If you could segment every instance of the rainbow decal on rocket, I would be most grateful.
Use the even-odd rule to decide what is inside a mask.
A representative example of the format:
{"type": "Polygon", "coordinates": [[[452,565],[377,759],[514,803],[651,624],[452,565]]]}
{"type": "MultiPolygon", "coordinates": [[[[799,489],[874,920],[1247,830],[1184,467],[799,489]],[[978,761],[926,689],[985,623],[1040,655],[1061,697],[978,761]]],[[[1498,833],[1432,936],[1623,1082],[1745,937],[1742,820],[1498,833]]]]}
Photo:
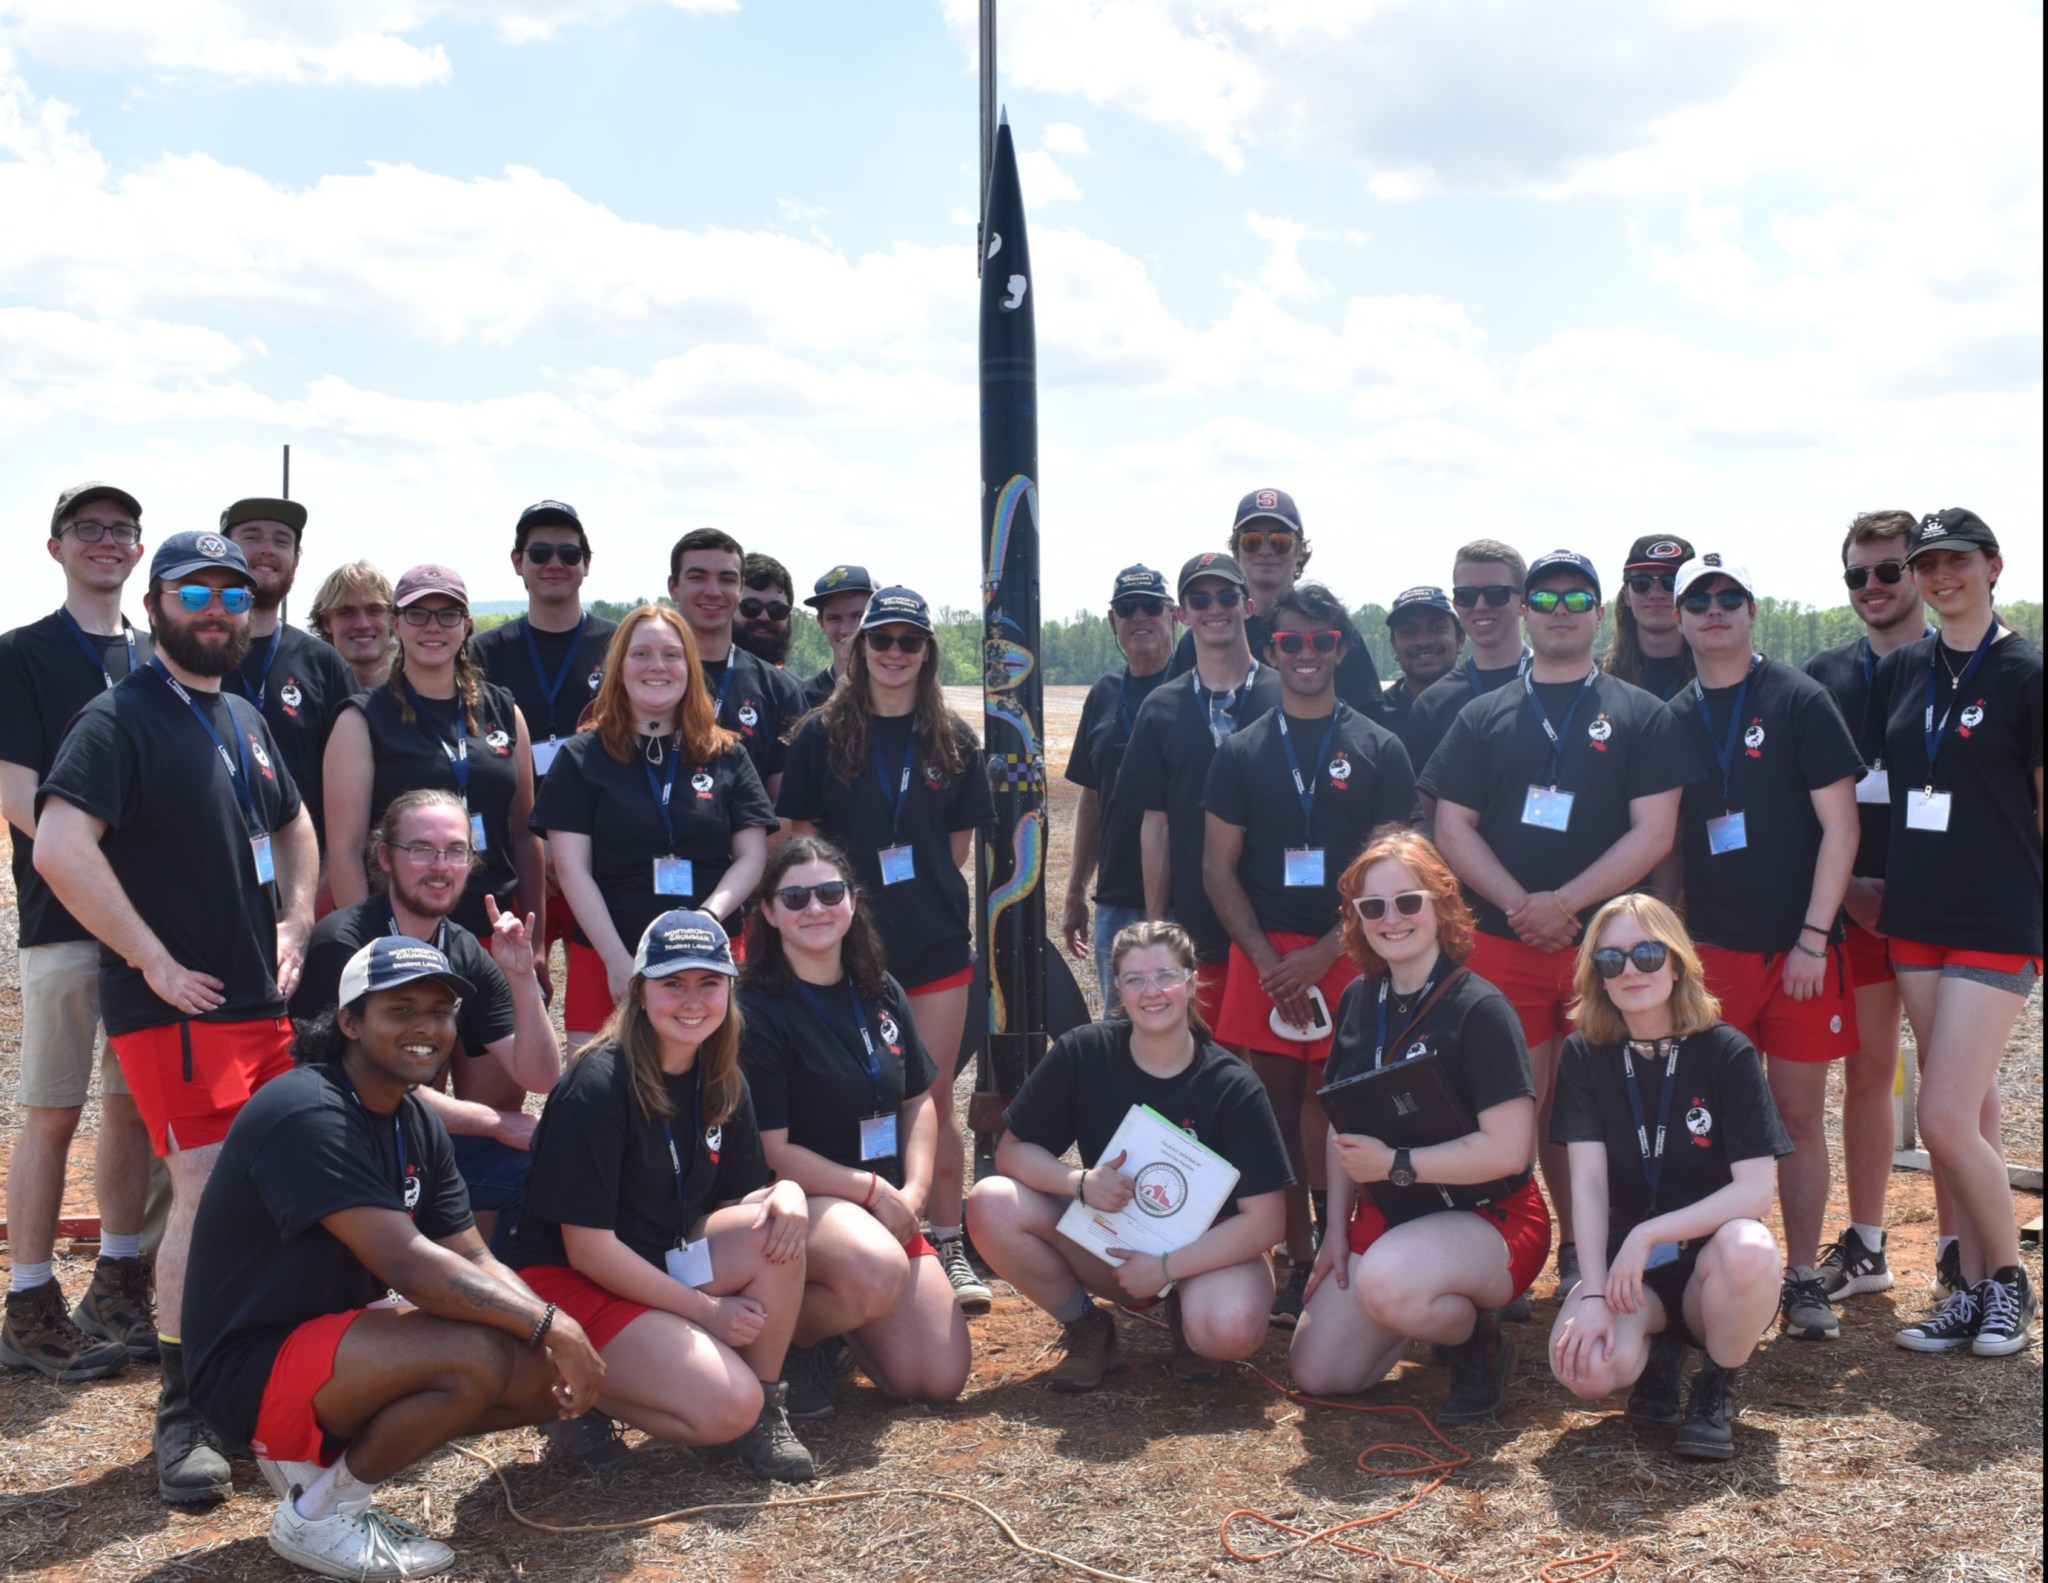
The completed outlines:
{"type": "Polygon", "coordinates": [[[991,572],[985,583],[985,602],[992,604],[997,596],[1019,504],[1028,500],[1034,525],[1037,511],[1035,483],[1027,476],[1020,474],[1012,476],[999,492],[991,514],[989,554],[985,564],[991,572]]]}
{"type": "MultiPolygon", "coordinates": [[[[996,924],[1004,912],[1034,891],[1040,883],[1045,846],[1045,817],[1042,809],[1032,809],[1015,825],[1012,872],[1008,881],[988,892],[985,938],[993,938],[996,924]]],[[[992,1032],[1004,1031],[1008,1024],[1006,1000],[1000,980],[991,979],[989,1002],[989,1025],[992,1032]]]]}

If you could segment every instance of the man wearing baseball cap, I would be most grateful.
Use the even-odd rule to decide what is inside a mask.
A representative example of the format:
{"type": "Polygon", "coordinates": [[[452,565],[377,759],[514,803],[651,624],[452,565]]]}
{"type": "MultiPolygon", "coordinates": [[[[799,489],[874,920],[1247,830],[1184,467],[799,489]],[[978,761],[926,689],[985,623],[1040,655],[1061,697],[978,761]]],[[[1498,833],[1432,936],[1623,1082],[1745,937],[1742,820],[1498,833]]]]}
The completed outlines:
{"type": "Polygon", "coordinates": [[[239,547],[216,532],[175,533],[156,549],[144,602],[154,634],[155,659],[89,703],[75,721],[38,792],[37,870],[66,907],[101,943],[100,1000],[108,1034],[155,1150],[167,1161],[174,1200],[156,1271],[163,1381],[155,1437],[159,1493],[171,1503],[215,1499],[229,1489],[229,1469],[217,1438],[190,1405],[181,1343],[186,1262],[196,1204],[234,1116],[258,1089],[291,1066],[286,997],[296,983],[310,927],[319,853],[309,818],[263,717],[220,685],[247,653],[255,580],[239,547]]]}
{"type": "Polygon", "coordinates": [[[1415,704],[1423,692],[1449,672],[1461,656],[1465,634],[1450,596],[1440,587],[1422,585],[1398,593],[1386,617],[1389,640],[1401,677],[1385,686],[1389,728],[1401,736],[1415,704]]]}
{"type": "MultiPolygon", "coordinates": [[[[1527,570],[1525,630],[1534,657],[1520,681],[1466,704],[1421,774],[1421,788],[1436,799],[1436,842],[1472,898],[1478,933],[1468,967],[1506,994],[1524,1025],[1545,1139],[1559,1043],[1570,1028],[1576,939],[1594,910],[1610,897],[1635,887],[1673,848],[1681,789],[1703,770],[1668,709],[1653,696],[1598,669],[1592,650],[1603,613],[1598,573],[1586,556],[1559,549],[1538,558],[1527,570]]],[[[1544,1142],[1538,1155],[1563,1238],[1558,1255],[1561,1289],[1577,1280],[1566,1149],[1544,1142]]]]}
{"type": "Polygon", "coordinates": [[[1686,540],[1665,533],[1641,536],[1631,548],[1623,573],[1623,585],[1618,594],[1614,642],[1601,663],[1606,672],[1668,701],[1692,678],[1693,656],[1680,632],[1674,593],[1680,568],[1693,559],[1695,551],[1686,540]]]}
{"type": "Polygon", "coordinates": [[[220,1148],[220,1171],[201,1202],[192,1246],[191,1391],[210,1421],[248,1441],[280,1502],[267,1537],[275,1552],[311,1571],[342,1578],[430,1576],[453,1563],[449,1547],[374,1507],[377,1484],[460,1436],[503,1426],[546,1423],[582,1412],[595,1400],[606,1370],[582,1330],[491,1256],[476,1230],[446,1130],[413,1091],[451,1055],[460,1006],[474,988],[431,943],[390,935],[363,946],[341,971],[338,1007],[300,1038],[300,1064],[244,1107],[220,1148]],[[387,1288],[410,1306],[385,1302],[387,1288]]]}
{"type": "Polygon", "coordinates": [[[810,678],[803,686],[802,703],[806,710],[821,706],[844,673],[849,649],[858,631],[868,600],[876,590],[866,567],[840,563],[815,580],[813,593],[803,601],[812,610],[832,652],[829,667],[810,678]]]}
{"type": "Polygon", "coordinates": [[[1111,799],[1120,766],[1134,730],[1137,711],[1165,679],[1173,645],[1174,603],[1164,574],[1141,564],[1120,570],[1113,581],[1107,622],[1127,662],[1123,669],[1098,678],[1086,696],[1065,776],[1080,788],[1062,930],[1068,948],[1078,960],[1090,956],[1088,884],[1095,881],[1093,945],[1104,1017],[1119,1005],[1109,950],[1119,930],[1146,917],[1141,848],[1142,811],[1111,799]]]}

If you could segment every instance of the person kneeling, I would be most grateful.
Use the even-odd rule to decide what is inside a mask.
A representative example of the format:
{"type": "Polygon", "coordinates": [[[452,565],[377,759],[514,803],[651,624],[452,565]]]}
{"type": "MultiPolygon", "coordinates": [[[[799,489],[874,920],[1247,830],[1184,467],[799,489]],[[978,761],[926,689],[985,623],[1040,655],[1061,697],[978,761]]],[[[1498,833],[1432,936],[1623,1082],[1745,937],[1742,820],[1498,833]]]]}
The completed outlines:
{"type": "Polygon", "coordinates": [[[431,944],[391,935],[361,948],[343,968],[337,1010],[300,1037],[297,1068],[266,1085],[236,1117],[197,1210],[184,1332],[193,1405],[222,1433],[247,1440],[281,1501],[268,1536],[273,1551],[315,1572],[364,1580],[432,1576],[453,1564],[451,1548],[371,1505],[377,1485],[457,1437],[581,1414],[599,1395],[606,1368],[580,1326],[493,1259],[477,1232],[446,1129],[410,1091],[440,1069],[455,1041],[459,1000],[475,991],[431,944]],[[411,1307],[386,1301],[387,1287],[411,1307]]]}
{"type": "Polygon", "coordinates": [[[1054,1042],[1010,1106],[996,1157],[997,1171],[974,1187],[966,1210],[975,1245],[996,1272],[1064,1325],[1065,1356],[1048,1381],[1056,1391],[1091,1391],[1124,1362],[1112,1313],[1092,1302],[1091,1293],[1121,1304],[1149,1304],[1172,1286],[1165,1307],[1174,1339],[1172,1373],[1185,1383],[1215,1379],[1218,1362],[1249,1358],[1264,1341],[1275,1287],[1270,1250],[1284,1232],[1286,1193],[1294,1182],[1277,1121],[1256,1073],[1214,1041],[1193,1005],[1197,948],[1180,925],[1149,920],[1122,929],[1112,945],[1113,972],[1127,1017],[1076,1028],[1054,1042]],[[1105,1160],[1106,1147],[1133,1106],[1150,1107],[1239,1170],[1234,1199],[1198,1237],[1163,1256],[1131,1251],[1116,1265],[1058,1232],[1057,1223],[1071,1201],[1101,1212],[1121,1211],[1135,1196],[1122,1153],[1105,1160]],[[1075,1168],[1060,1159],[1074,1145],[1085,1165],[1075,1168]]]}
{"type": "Polygon", "coordinates": [[[627,991],[601,1031],[554,1088],[534,1138],[525,1212],[513,1238],[513,1262],[536,1291],[579,1318],[608,1365],[601,1411],[662,1439],[690,1445],[731,1445],[748,1468],[765,1477],[802,1482],[815,1476],[814,1460],[789,1427],[780,1375],[803,1293],[809,1211],[797,1184],[769,1181],[748,1089],[738,1063],[740,1025],[730,986],[736,971],[725,932],[709,913],[675,909],[652,920],[639,942],[627,991]]]}
{"type": "Polygon", "coordinates": [[[1631,893],[1605,903],[1587,930],[1576,967],[1575,1031],[1563,1048],[1550,1137],[1568,1149],[1583,1280],[1563,1301],[1551,1337],[1552,1372],[1577,1396],[1592,1400],[1634,1382],[1626,1415],[1640,1425],[1680,1424],[1673,1451],[1679,1456],[1719,1460],[1731,1457],[1736,1377],[1777,1312],[1781,1259],[1762,1218],[1772,1203],[1776,1159],[1792,1151],[1752,1044],[1719,1019],[1719,1004],[1705,988],[1701,960],[1676,913],[1655,898],[1631,893]],[[1706,1351],[1681,1422],[1678,1389],[1688,1342],[1706,1351]]]}
{"type": "MultiPolygon", "coordinates": [[[[1388,1374],[1411,1339],[1451,1348],[1452,1386],[1436,1417],[1454,1424],[1492,1416],[1504,1398],[1515,1349],[1498,1313],[1531,1285],[1550,1253],[1551,1221],[1531,1172],[1536,1132],[1534,1085],[1520,1021],[1505,995],[1462,965],[1473,947],[1474,923],[1455,876],[1429,840],[1401,829],[1376,838],[1340,878],[1345,948],[1364,975],[1345,990],[1326,1076],[1332,1085],[1413,1060],[1434,1059],[1469,1124],[1445,1116],[1428,1144],[1396,1149],[1378,1135],[1328,1129],[1331,1226],[1349,1224],[1349,1238],[1326,1237],[1311,1277],[1308,1303],[1289,1352],[1297,1388],[1315,1396],[1362,1391],[1388,1374]]],[[[1358,1100],[1382,1134],[1395,1133],[1403,1095],[1358,1100]]]]}

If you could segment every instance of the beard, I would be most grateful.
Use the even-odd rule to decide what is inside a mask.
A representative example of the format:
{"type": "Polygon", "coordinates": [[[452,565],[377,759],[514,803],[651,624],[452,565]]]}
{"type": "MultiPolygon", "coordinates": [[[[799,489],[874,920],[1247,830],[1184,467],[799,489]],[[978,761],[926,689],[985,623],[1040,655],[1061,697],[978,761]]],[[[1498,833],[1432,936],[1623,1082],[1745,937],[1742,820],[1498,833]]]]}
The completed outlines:
{"type": "Polygon", "coordinates": [[[283,571],[254,573],[255,583],[252,593],[252,603],[255,608],[267,611],[278,609],[292,589],[295,579],[296,565],[283,571]]]}
{"type": "Polygon", "coordinates": [[[410,883],[403,877],[402,854],[393,854],[394,865],[387,875],[390,892],[408,909],[422,917],[441,918],[449,916],[462,901],[466,891],[467,873],[457,874],[444,894],[437,896],[422,884],[410,883]]]}
{"type": "Polygon", "coordinates": [[[779,667],[785,662],[792,644],[792,635],[789,628],[751,627],[744,621],[735,625],[733,639],[739,646],[762,660],[779,667]]]}
{"type": "Polygon", "coordinates": [[[152,635],[154,644],[181,668],[192,674],[212,678],[224,677],[237,668],[248,653],[253,641],[248,621],[230,622],[227,642],[209,643],[198,636],[196,626],[205,616],[192,618],[192,625],[187,625],[171,612],[159,610],[152,635]]]}

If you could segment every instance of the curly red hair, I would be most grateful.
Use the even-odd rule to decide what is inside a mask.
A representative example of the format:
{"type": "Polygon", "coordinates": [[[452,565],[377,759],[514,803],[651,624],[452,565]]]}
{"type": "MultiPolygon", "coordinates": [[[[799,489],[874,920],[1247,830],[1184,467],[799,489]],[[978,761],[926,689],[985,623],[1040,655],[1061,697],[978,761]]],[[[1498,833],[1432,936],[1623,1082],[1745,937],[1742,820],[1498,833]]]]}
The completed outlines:
{"type": "Polygon", "coordinates": [[[1366,979],[1375,980],[1385,971],[1385,965],[1372,948],[1355,905],[1368,868],[1389,858],[1402,864],[1432,900],[1437,924],[1437,948],[1454,965],[1463,965],[1473,949],[1475,928],[1471,910],[1465,901],[1458,880],[1437,848],[1422,834],[1406,825],[1387,825],[1372,833],[1363,851],[1341,875],[1337,886],[1342,903],[1340,923],[1344,950],[1366,979]]]}

